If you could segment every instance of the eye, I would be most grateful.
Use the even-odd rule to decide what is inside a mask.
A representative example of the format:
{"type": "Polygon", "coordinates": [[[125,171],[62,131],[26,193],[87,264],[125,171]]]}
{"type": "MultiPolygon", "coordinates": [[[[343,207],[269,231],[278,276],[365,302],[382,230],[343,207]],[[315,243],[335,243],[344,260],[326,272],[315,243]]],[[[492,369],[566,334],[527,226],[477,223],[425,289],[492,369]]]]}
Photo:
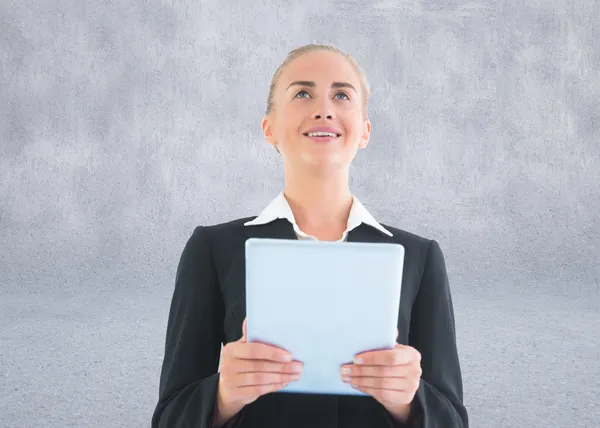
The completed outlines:
{"type": "MultiPolygon", "coordinates": [[[[298,98],[304,98],[304,96],[299,96],[302,94],[306,94],[307,96],[311,96],[310,95],[306,90],[300,90],[296,95],[295,97],[298,98]]],[[[341,95],[346,98],[341,98],[347,100],[349,100],[350,99],[346,92],[341,91],[337,93],[336,93],[335,97],[341,95]]]]}
{"type": "Polygon", "coordinates": [[[299,95],[303,93],[308,95],[308,92],[305,90],[300,90],[296,95],[297,98],[298,96],[299,95]]]}
{"type": "Polygon", "coordinates": [[[341,91],[337,93],[336,96],[341,95],[342,95],[347,98],[344,99],[349,99],[348,95],[345,92],[341,91]]]}

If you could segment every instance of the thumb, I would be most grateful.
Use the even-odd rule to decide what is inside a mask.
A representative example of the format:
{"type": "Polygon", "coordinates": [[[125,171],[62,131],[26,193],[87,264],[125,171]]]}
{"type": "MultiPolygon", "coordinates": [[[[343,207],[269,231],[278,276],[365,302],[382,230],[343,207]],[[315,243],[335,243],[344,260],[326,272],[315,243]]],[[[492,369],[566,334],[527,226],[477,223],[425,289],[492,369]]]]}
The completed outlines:
{"type": "Polygon", "coordinates": [[[247,318],[245,318],[242,325],[242,336],[240,340],[242,342],[246,342],[247,340],[247,318]]]}

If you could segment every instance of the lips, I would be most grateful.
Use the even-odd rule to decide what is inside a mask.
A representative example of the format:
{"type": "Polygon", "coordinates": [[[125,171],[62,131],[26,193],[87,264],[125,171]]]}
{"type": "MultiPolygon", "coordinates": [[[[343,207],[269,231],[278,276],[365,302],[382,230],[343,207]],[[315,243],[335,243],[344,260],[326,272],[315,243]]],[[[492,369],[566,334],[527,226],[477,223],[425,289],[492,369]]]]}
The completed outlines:
{"type": "Polygon", "coordinates": [[[328,143],[332,141],[336,141],[340,136],[336,134],[336,136],[328,135],[314,135],[311,136],[309,135],[304,136],[315,143],[328,143]]]}
{"type": "Polygon", "coordinates": [[[319,127],[314,127],[305,132],[303,135],[308,136],[309,133],[318,132],[325,132],[332,133],[339,137],[342,134],[341,131],[335,128],[326,126],[317,126],[319,127]]]}

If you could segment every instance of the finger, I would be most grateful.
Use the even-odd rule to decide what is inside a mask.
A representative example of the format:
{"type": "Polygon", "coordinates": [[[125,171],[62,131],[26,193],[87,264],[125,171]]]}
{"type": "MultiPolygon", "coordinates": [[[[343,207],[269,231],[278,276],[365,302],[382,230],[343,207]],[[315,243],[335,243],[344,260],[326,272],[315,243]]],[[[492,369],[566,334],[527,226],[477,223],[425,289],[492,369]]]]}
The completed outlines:
{"type": "Polygon", "coordinates": [[[247,318],[244,318],[244,320],[242,326],[242,338],[239,340],[242,342],[246,342],[247,340],[247,318]]]}
{"type": "Polygon", "coordinates": [[[303,365],[300,361],[295,361],[288,363],[282,363],[265,360],[260,360],[242,359],[235,362],[235,370],[237,373],[260,372],[264,372],[285,373],[289,374],[298,373],[302,373],[303,369],[303,365]]]}
{"type": "Polygon", "coordinates": [[[401,345],[397,345],[394,349],[370,351],[356,355],[353,363],[360,365],[398,365],[409,364],[418,361],[420,362],[421,357],[419,352],[415,349],[409,346],[401,345]]]}
{"type": "Polygon", "coordinates": [[[356,389],[369,395],[373,397],[378,401],[383,404],[388,403],[395,405],[402,404],[406,404],[411,403],[413,399],[415,394],[410,392],[376,388],[356,386],[352,386],[356,389]]]}
{"type": "Polygon", "coordinates": [[[287,363],[292,362],[292,354],[285,350],[274,346],[261,343],[244,343],[239,346],[232,347],[232,353],[235,358],[241,359],[264,360],[287,363]]]}
{"type": "Polygon", "coordinates": [[[266,385],[290,382],[298,380],[300,377],[300,373],[283,373],[261,372],[250,372],[248,373],[242,373],[235,375],[235,383],[238,387],[249,386],[266,385]]]}
{"type": "Polygon", "coordinates": [[[342,366],[341,373],[342,377],[386,377],[405,378],[420,377],[422,373],[420,365],[409,365],[387,366],[377,366],[355,365],[350,364],[342,366]]]}
{"type": "Polygon", "coordinates": [[[355,387],[366,388],[384,389],[396,391],[413,392],[418,388],[419,380],[410,378],[398,378],[390,377],[386,378],[378,377],[353,377],[348,383],[355,387]]]}

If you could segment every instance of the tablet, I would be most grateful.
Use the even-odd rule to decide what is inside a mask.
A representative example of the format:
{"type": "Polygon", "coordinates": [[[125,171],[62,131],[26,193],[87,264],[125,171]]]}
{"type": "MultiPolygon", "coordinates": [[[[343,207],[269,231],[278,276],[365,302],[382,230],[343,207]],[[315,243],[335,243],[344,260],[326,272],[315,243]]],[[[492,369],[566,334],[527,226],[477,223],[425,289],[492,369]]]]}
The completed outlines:
{"type": "Polygon", "coordinates": [[[288,350],[295,360],[304,362],[304,370],[299,380],[291,383],[279,392],[325,394],[366,395],[341,380],[340,373],[342,364],[351,363],[356,354],[366,351],[380,349],[391,349],[395,347],[405,249],[399,244],[315,241],[251,238],[245,242],[247,338],[248,342],[262,342],[288,350]]]}

